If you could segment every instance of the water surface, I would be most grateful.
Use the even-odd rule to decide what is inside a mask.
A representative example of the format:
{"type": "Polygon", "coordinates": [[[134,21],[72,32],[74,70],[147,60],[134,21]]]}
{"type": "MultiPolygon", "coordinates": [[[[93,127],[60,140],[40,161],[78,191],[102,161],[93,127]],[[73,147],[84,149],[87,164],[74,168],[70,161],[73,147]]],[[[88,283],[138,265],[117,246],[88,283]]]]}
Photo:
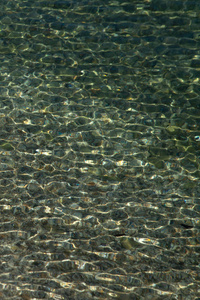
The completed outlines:
{"type": "Polygon", "coordinates": [[[1,225],[0,230],[0,299],[7,299],[149,299],[163,299],[196,300],[200,298],[199,278],[200,188],[199,182],[200,140],[200,83],[200,5],[198,1],[106,1],[102,0],[72,1],[2,1],[0,5],[0,190],[1,225]]]}

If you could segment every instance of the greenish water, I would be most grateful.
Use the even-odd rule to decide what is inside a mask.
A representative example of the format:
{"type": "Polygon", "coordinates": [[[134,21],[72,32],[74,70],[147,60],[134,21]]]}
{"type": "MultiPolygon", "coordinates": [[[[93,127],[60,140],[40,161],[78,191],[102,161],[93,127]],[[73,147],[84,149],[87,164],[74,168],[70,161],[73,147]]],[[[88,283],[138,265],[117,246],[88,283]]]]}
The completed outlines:
{"type": "Polygon", "coordinates": [[[200,249],[200,187],[199,183],[200,141],[200,3],[196,1],[102,1],[27,1],[13,0],[0,2],[0,212],[1,216],[0,233],[0,299],[142,299],[146,300],[165,299],[194,300],[200,299],[199,253],[200,249]]]}

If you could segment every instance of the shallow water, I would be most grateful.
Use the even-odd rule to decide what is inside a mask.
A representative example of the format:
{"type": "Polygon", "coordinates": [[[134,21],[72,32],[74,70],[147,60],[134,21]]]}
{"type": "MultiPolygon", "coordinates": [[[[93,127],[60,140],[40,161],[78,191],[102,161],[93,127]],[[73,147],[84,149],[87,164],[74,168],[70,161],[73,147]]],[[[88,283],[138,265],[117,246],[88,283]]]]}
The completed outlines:
{"type": "Polygon", "coordinates": [[[0,243],[0,299],[149,299],[170,299],[189,300],[200,299],[199,253],[200,249],[200,198],[199,173],[200,149],[200,100],[199,96],[200,60],[200,5],[198,1],[121,1],[38,1],[2,0],[0,6],[0,174],[1,210],[0,243]]]}

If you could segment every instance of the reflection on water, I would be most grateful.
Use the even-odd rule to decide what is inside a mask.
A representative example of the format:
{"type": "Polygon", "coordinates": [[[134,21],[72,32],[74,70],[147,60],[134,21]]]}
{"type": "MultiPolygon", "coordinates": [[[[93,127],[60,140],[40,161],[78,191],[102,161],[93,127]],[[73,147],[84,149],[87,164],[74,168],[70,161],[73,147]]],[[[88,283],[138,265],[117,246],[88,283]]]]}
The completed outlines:
{"type": "Polygon", "coordinates": [[[200,299],[199,255],[200,205],[199,196],[200,118],[199,90],[200,62],[199,52],[200,40],[199,21],[200,7],[198,1],[113,1],[12,1],[1,1],[0,34],[0,147],[1,237],[0,299],[192,299],[200,299]]]}

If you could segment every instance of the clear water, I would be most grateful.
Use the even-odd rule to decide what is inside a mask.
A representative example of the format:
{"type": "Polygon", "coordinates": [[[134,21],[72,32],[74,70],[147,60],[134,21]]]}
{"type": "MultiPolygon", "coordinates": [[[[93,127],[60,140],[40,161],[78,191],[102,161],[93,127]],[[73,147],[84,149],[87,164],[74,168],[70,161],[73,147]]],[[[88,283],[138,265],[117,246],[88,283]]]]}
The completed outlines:
{"type": "Polygon", "coordinates": [[[153,299],[173,299],[194,300],[200,299],[200,270],[199,266],[200,238],[200,187],[199,183],[200,141],[200,21],[200,3],[196,1],[129,1],[72,1],[38,1],[2,0],[0,6],[0,192],[1,223],[0,228],[0,299],[153,299]]]}

